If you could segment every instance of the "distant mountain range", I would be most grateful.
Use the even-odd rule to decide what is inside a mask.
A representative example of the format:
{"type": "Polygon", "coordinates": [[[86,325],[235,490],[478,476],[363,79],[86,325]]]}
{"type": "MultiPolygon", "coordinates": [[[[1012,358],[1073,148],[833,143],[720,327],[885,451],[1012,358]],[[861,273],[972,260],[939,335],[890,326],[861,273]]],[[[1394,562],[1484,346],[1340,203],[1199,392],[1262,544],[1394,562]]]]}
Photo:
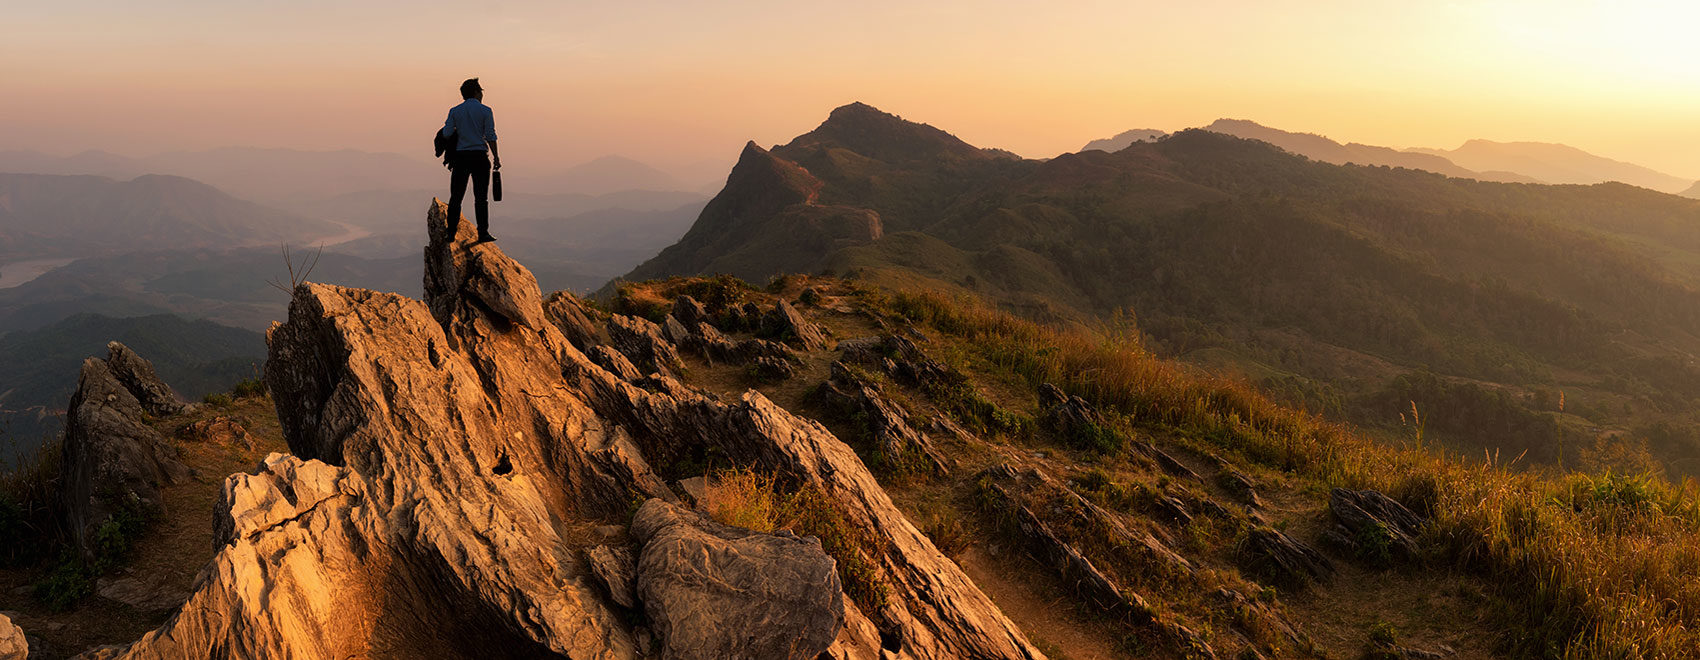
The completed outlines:
{"type": "Polygon", "coordinates": [[[1121,133],[1109,138],[1094,140],[1083,147],[1080,151],[1096,150],[1110,152],[1119,151],[1137,142],[1152,142],[1167,136],[1168,132],[1156,129],[1132,129],[1121,133]]]}
{"type": "MultiPolygon", "coordinates": [[[[1665,174],[1641,166],[1600,157],[1566,145],[1530,142],[1502,143],[1475,139],[1454,150],[1415,148],[1402,150],[1356,143],[1342,144],[1321,135],[1283,131],[1246,120],[1219,119],[1202,129],[1214,132],[1267,142],[1290,152],[1325,163],[1401,167],[1424,170],[1455,177],[1509,183],[1589,184],[1616,181],[1669,193],[1700,198],[1700,183],[1665,174]]],[[[1166,134],[1153,129],[1140,129],[1088,143],[1082,150],[1118,151],[1137,141],[1154,141],[1166,134]]]]}
{"type": "Polygon", "coordinates": [[[318,220],[289,214],[232,197],[206,184],[177,176],[145,175],[124,182],[97,176],[68,176],[33,174],[0,174],[0,258],[36,258],[56,256],[82,256],[124,250],[232,246],[306,241],[339,233],[341,228],[318,220]]]}
{"type": "MultiPolygon", "coordinates": [[[[0,172],[51,174],[88,174],[124,180],[147,174],[168,174],[199,180],[237,197],[270,204],[285,204],[371,191],[400,191],[440,185],[446,192],[448,175],[442,165],[429,158],[353,150],[317,151],[239,147],[228,147],[204,151],[172,152],[134,159],[95,150],[61,158],[30,151],[0,151],[0,172]]],[[[509,156],[504,174],[505,189],[516,193],[597,195],[630,190],[696,190],[672,175],[638,161],[619,156],[603,156],[572,167],[542,169],[509,156]]]]}
{"type": "MultiPolygon", "coordinates": [[[[1310,407],[1384,425],[1418,399],[1435,433],[1472,446],[1500,447],[1550,461],[1559,422],[1578,429],[1631,428],[1700,408],[1700,202],[1617,183],[1575,186],[1511,184],[1442,176],[1422,169],[1338,166],[1256,141],[1197,128],[1109,153],[1092,150],[1038,162],[974,147],[938,129],[857,104],[836,109],[819,128],[771,151],[749,144],[722,189],[682,239],[626,276],[630,279],[727,273],[758,282],[780,273],[831,271],[889,284],[980,295],[1034,318],[1098,324],[1137,315],[1139,331],[1154,349],[1245,376],[1310,407]],[[1557,389],[1569,394],[1565,416],[1549,417],[1557,389]]],[[[1700,435],[1649,434],[1662,456],[1700,460],[1700,435]]],[[[1340,146],[1335,157],[1377,154],[1410,162],[1434,156],[1340,146]]],[[[1317,153],[1336,143],[1310,137],[1301,148],[1317,153]]],[[[1289,134],[1263,134],[1293,144],[1289,134]]]]}
{"type": "Polygon", "coordinates": [[[1639,165],[1600,157],[1566,145],[1534,142],[1496,142],[1485,140],[1471,140],[1451,151],[1435,149],[1411,149],[1410,152],[1437,155],[1467,168],[1514,171],[1530,176],[1542,182],[1556,184],[1590,184],[1605,181],[1616,181],[1669,193],[1680,193],[1691,188],[1696,182],[1661,173],[1639,165]]]}

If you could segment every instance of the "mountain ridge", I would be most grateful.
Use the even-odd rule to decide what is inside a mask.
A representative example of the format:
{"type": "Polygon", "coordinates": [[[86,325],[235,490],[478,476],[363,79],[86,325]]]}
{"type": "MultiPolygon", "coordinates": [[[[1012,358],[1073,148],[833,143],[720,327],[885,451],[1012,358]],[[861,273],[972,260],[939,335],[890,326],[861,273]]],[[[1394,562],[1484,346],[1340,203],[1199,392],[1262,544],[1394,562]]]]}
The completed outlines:
{"type": "MultiPolygon", "coordinates": [[[[1407,168],[1347,167],[1300,157],[1266,142],[1195,128],[1113,153],[1090,151],[1037,161],[962,156],[986,151],[949,144],[936,159],[892,158],[894,162],[858,155],[842,140],[801,138],[771,152],[819,181],[819,202],[879,215],[883,232],[846,245],[812,242],[763,245],[763,260],[726,268],[714,246],[703,242],[690,262],[667,250],[625,279],[729,273],[758,282],[785,272],[831,272],[982,295],[1035,318],[1092,324],[1122,309],[1139,310],[1141,333],[1162,350],[1219,362],[1222,356],[1309,405],[1366,422],[1397,417],[1387,402],[1421,381],[1399,378],[1433,369],[1450,389],[1423,396],[1496,396],[1473,383],[1490,383],[1521,398],[1495,401],[1516,431],[1489,433],[1461,423],[1443,432],[1461,443],[1494,442],[1543,461],[1556,460],[1540,392],[1563,388],[1589,417],[1559,416],[1570,434],[1605,425],[1654,440],[1667,459],[1700,455],[1700,437],[1673,438],[1648,431],[1653,420],[1681,417],[1685,403],[1700,396],[1700,372],[1681,366],[1700,351],[1700,319],[1685,311],[1700,305],[1700,206],[1690,200],[1614,182],[1586,186],[1485,182],[1407,168]],[[1369,373],[1341,369],[1334,361],[1376,366],[1369,373]],[[1589,378],[1565,382],[1556,373],[1587,373],[1589,378]]],[[[804,224],[782,211],[700,218],[693,232],[735,224],[780,238],[804,224]]],[[[930,127],[901,125],[889,114],[876,124],[891,128],[885,137],[859,135],[861,143],[877,145],[930,127]]],[[[753,196],[763,192],[731,184],[721,195],[753,196]]]]}
{"type": "Polygon", "coordinates": [[[1568,145],[1539,142],[1500,142],[1482,139],[1470,139],[1458,148],[1450,150],[1417,148],[1408,151],[1445,157],[1466,167],[1518,171],[1552,184],[1589,184],[1607,181],[1617,181],[1673,194],[1682,192],[1695,182],[1659,172],[1637,164],[1598,156],[1568,145]]]}

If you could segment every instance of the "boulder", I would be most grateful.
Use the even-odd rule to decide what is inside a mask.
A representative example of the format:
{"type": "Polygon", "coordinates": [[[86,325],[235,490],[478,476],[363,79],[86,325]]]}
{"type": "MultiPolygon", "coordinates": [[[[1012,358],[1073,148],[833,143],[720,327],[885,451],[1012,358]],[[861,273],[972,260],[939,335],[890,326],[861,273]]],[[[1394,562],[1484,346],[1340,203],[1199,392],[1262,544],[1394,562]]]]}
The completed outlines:
{"type": "Polygon", "coordinates": [[[1420,557],[1417,539],[1426,521],[1403,505],[1374,490],[1352,490],[1337,488],[1330,492],[1329,509],[1338,523],[1337,528],[1329,532],[1329,539],[1361,557],[1378,562],[1394,559],[1409,561],[1420,557]]]}
{"type": "Polygon", "coordinates": [[[189,594],[183,590],[149,582],[137,577],[103,577],[96,581],[96,593],[102,598],[124,604],[143,612],[158,612],[177,608],[185,602],[189,594]]]}
{"type": "Polygon", "coordinates": [[[652,499],[641,507],[632,522],[632,535],[640,546],[635,590],[659,639],[663,657],[685,660],[713,660],[723,658],[765,658],[803,660],[817,657],[828,648],[844,625],[845,612],[835,562],[824,553],[818,538],[759,533],[722,525],[701,514],[652,499]]]}
{"type": "Polygon", "coordinates": [[[675,298],[671,316],[677,319],[687,328],[693,328],[702,323],[707,323],[712,325],[713,319],[702,304],[689,295],[681,295],[675,298]]]}
{"type": "Polygon", "coordinates": [[[242,447],[251,451],[255,446],[255,441],[241,422],[232,417],[220,415],[190,423],[180,428],[177,435],[187,441],[242,447]]]}
{"type": "Polygon", "coordinates": [[[697,323],[691,336],[691,347],[709,361],[739,364],[752,364],[765,359],[773,362],[800,363],[801,359],[793,350],[778,342],[757,338],[749,338],[737,341],[732,340],[707,323],[697,323]]]}
{"type": "Polygon", "coordinates": [[[1249,530],[1237,549],[1241,559],[1249,571],[1284,586],[1298,587],[1330,577],[1334,570],[1332,563],[1314,549],[1284,533],[1270,527],[1256,526],[1249,530]]]}
{"type": "Polygon", "coordinates": [[[138,355],[121,342],[109,342],[106,363],[113,375],[137,400],[148,413],[157,417],[165,417],[183,411],[187,406],[171,388],[156,376],[152,363],[138,355]]]}
{"type": "Polygon", "coordinates": [[[22,630],[13,624],[7,616],[0,614],[0,660],[26,660],[30,651],[28,643],[22,630]]]}
{"type": "Polygon", "coordinates": [[[789,360],[778,359],[769,357],[758,357],[749,364],[749,374],[758,381],[772,383],[790,379],[797,375],[797,365],[789,360]]]}
{"type": "Polygon", "coordinates": [[[1149,621],[1152,613],[1148,603],[1135,592],[1125,589],[1112,577],[1101,570],[1077,548],[1062,538],[1030,508],[1024,505],[1003,483],[988,483],[985,487],[990,498],[1012,517],[1016,526],[1039,555],[1059,571],[1066,582],[1072,585],[1091,602],[1103,609],[1133,615],[1141,622],[1149,621]]]}
{"type": "Polygon", "coordinates": [[[790,343],[806,351],[826,349],[827,343],[820,327],[808,320],[787,301],[779,300],[773,309],[763,316],[761,324],[763,334],[778,338],[783,342],[790,343]]]}
{"type": "MultiPolygon", "coordinates": [[[[150,413],[112,369],[112,358],[89,358],[83,362],[77,389],[69,402],[60,468],[59,523],[70,542],[85,555],[93,554],[92,533],[113,515],[148,515],[164,508],[159,489],[188,477],[190,469],[177,459],[177,452],[149,422],[150,413]]],[[[137,375],[151,375],[151,366],[120,345],[111,353],[128,372],[132,381],[148,384],[137,375]]],[[[145,397],[158,397],[160,389],[146,388],[139,391],[145,397]]]]}

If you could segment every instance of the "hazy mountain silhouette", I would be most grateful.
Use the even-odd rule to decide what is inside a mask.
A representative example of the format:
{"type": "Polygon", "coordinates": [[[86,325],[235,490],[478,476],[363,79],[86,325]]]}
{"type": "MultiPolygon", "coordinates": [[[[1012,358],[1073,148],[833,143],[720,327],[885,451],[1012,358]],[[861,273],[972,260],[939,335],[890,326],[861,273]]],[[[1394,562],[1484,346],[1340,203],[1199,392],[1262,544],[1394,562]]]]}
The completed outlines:
{"type": "Polygon", "coordinates": [[[1111,152],[1119,151],[1136,142],[1148,142],[1157,140],[1168,135],[1166,131],[1154,129],[1133,129],[1121,133],[1109,138],[1094,140],[1082,147],[1081,151],[1096,150],[1111,152]]]}
{"type": "Polygon", "coordinates": [[[319,220],[288,214],[235,198],[205,184],[177,176],[144,175],[125,182],[96,176],[0,174],[0,256],[19,258],[54,256],[78,256],[123,250],[227,246],[304,241],[337,233],[339,228],[319,220]]]}
{"type": "MultiPolygon", "coordinates": [[[[504,180],[506,193],[504,201],[491,205],[497,224],[520,218],[531,220],[567,218],[600,210],[667,211],[705,202],[709,196],[694,192],[657,190],[625,190],[603,194],[526,192],[509,187],[504,180]]],[[[420,198],[447,197],[444,190],[428,188],[403,190],[355,192],[328,198],[300,200],[279,205],[286,209],[301,214],[344,222],[378,234],[394,232],[414,233],[420,198]]],[[[676,234],[663,239],[669,241],[678,238],[676,234]]]]}
{"type": "Polygon", "coordinates": [[[1482,170],[1503,170],[1521,173],[1548,183],[1561,184],[1587,184],[1616,181],[1669,193],[1678,193],[1690,188],[1695,182],[1659,172],[1636,164],[1604,158],[1566,145],[1534,142],[1497,142],[1477,139],[1469,141],[1455,150],[1412,148],[1408,152],[1442,156],[1463,167],[1482,170]]]}
{"type": "Polygon", "coordinates": [[[1455,177],[1469,178],[1486,181],[1540,183],[1534,178],[1494,168],[1480,169],[1463,167],[1444,157],[1431,154],[1404,152],[1385,147],[1354,143],[1342,144],[1320,135],[1283,131],[1246,120],[1219,119],[1203,129],[1215,132],[1267,142],[1290,152],[1327,163],[1371,165],[1419,169],[1455,177]]]}
{"type": "MultiPolygon", "coordinates": [[[[99,175],[123,180],[146,174],[168,174],[200,180],[235,196],[269,204],[287,205],[369,191],[412,191],[440,183],[446,188],[447,174],[440,164],[428,158],[357,150],[311,151],[273,148],[228,147],[209,150],[170,152],[135,159],[99,151],[90,151],[66,157],[54,157],[31,151],[0,151],[0,172],[99,175]]],[[[696,188],[655,167],[625,157],[610,155],[566,168],[546,168],[510,159],[504,181],[507,193],[598,195],[631,190],[681,191],[696,188]]],[[[417,212],[410,206],[407,217],[417,212]]]]}
{"type": "Polygon", "coordinates": [[[241,198],[270,203],[302,198],[315,198],[365,190],[417,188],[421,182],[441,177],[442,167],[429,159],[354,150],[312,151],[242,147],[228,147],[210,150],[170,152],[141,158],[129,158],[95,150],[60,159],[29,151],[0,152],[0,171],[25,173],[88,174],[124,179],[149,174],[167,174],[195,179],[241,198]]]}
{"type": "Polygon", "coordinates": [[[1699,180],[1679,194],[1680,195],[1686,197],[1700,199],[1700,181],[1699,180]]]}
{"type": "MultiPolygon", "coordinates": [[[[1039,161],[1013,159],[968,145],[937,129],[856,105],[837,109],[822,127],[770,152],[750,144],[723,189],[681,241],[631,273],[629,279],[727,272],[757,282],[783,272],[831,272],[979,294],[1035,317],[1096,322],[1130,308],[1154,348],[1243,373],[1321,409],[1346,407],[1377,423],[1397,417],[1390,403],[1424,380],[1395,380],[1416,370],[1503,384],[1516,393],[1563,387],[1592,425],[1634,425],[1700,404],[1700,291],[1700,202],[1619,184],[1556,186],[1485,182],[1413,169],[1342,167],[1215,131],[1192,130],[1111,153],[1090,151],[1039,161]]],[[[1532,457],[1550,459],[1550,437],[1530,429],[1524,404],[1483,390],[1464,390],[1504,417],[1455,427],[1469,439],[1533,449],[1532,457]]],[[[1700,444],[1681,440],[1664,449],[1700,457],[1700,444]]],[[[1316,152],[1333,144],[1311,135],[1300,148],[1316,152]]]]}

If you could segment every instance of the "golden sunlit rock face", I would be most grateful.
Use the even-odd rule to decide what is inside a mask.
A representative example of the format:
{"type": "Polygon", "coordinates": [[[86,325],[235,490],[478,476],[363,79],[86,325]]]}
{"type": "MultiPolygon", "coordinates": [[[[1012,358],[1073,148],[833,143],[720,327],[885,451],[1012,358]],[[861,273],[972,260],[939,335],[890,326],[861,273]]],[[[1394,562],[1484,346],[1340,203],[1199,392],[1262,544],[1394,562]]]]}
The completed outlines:
{"type": "Polygon", "coordinates": [[[568,657],[637,657],[659,647],[669,657],[719,657],[747,646],[739,630],[760,621],[772,628],[759,649],[785,648],[785,657],[875,657],[882,645],[901,645],[910,658],[1043,657],[990,601],[897,510],[853,452],[824,428],[780,409],[756,392],[727,405],[660,374],[627,381],[591,361],[556,327],[559,322],[586,338],[576,303],[553,300],[546,313],[529,273],[490,243],[475,244],[467,222],[458,236],[448,233],[441,203],[432,206],[425,303],[390,294],[315,284],[298,286],[288,322],[272,327],[266,376],[293,456],[272,454],[255,473],[227,478],[214,529],[220,549],[178,616],[130,646],[99,651],[90,657],[152,658],[219,655],[249,657],[447,654],[460,656],[558,654],[568,657]],[[896,595],[865,614],[843,595],[820,544],[723,529],[676,512],[636,533],[636,585],[652,627],[634,627],[629,596],[623,604],[588,560],[590,547],[566,530],[624,519],[633,502],[652,501],[643,511],[678,499],[650,467],[653,461],[672,461],[704,446],[822,492],[844,524],[880,540],[874,572],[896,595]],[[687,543],[749,544],[737,562],[685,568],[651,536],[687,543]],[[761,598],[718,607],[715,592],[686,593],[704,578],[747,584],[739,589],[780,593],[777,579],[817,583],[794,598],[761,598]]]}

